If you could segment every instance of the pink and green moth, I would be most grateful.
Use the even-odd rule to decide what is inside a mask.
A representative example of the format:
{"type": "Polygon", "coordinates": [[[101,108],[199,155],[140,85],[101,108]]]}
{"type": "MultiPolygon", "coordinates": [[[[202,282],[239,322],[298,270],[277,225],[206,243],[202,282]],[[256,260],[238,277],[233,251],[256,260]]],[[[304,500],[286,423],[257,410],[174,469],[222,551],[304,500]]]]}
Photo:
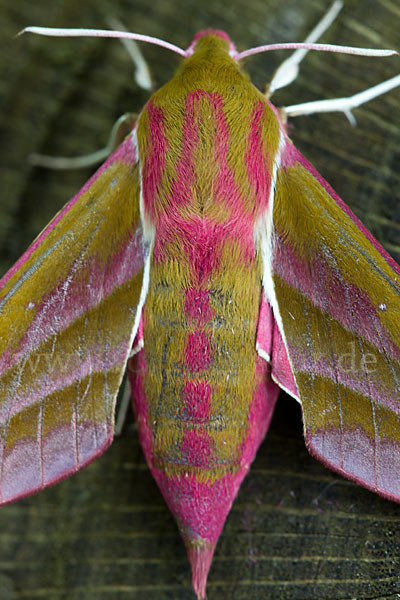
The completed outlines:
{"type": "MultiPolygon", "coordinates": [[[[185,57],[175,76],[149,99],[125,141],[39,236],[0,282],[0,500],[3,505],[37,492],[73,474],[99,456],[113,441],[115,399],[127,364],[140,440],[148,465],[181,531],[191,564],[195,593],[202,600],[214,549],[235,496],[266,433],[281,387],[302,404],[306,448],[329,468],[391,500],[400,502],[400,269],[293,144],[287,135],[285,117],[249,80],[239,63],[245,56],[274,46],[239,53],[225,32],[210,30],[197,34],[187,51],[162,43],[185,57]],[[356,370],[341,359],[350,346],[356,370]]],[[[355,97],[336,101],[335,107],[297,106],[286,110],[287,115],[317,110],[349,110],[358,103],[355,97]]],[[[298,67],[293,65],[274,79],[269,91],[287,84],[298,67]]],[[[398,76],[370,92],[370,98],[400,84],[398,76]]],[[[278,46],[322,49],[313,43],[278,46]]],[[[119,34],[145,40],[146,36],[119,34]]]]}

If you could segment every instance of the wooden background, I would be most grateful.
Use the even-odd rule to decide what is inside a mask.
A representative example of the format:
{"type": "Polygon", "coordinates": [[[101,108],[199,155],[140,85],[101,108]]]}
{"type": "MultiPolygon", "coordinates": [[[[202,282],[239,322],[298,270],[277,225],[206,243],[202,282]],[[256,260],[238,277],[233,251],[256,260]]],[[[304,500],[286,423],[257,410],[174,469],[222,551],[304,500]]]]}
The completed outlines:
{"type": "MultiPolygon", "coordinates": [[[[130,30],[160,36],[186,48],[196,30],[209,26],[225,29],[240,48],[276,41],[302,41],[330,4],[328,0],[152,0],[41,0],[0,0],[0,273],[4,272],[63,204],[82,186],[91,171],[51,172],[29,166],[26,158],[33,151],[58,155],[75,155],[101,148],[115,119],[125,111],[138,111],[149,96],[133,83],[131,63],[120,43],[108,40],[55,40],[27,36],[13,40],[13,35],[25,25],[105,27],[107,15],[117,16],[130,30]]],[[[293,399],[282,397],[267,437],[233,507],[217,548],[208,584],[209,600],[314,599],[395,599],[400,595],[400,507],[332,474],[309,455],[304,446],[300,411],[293,399]]],[[[193,600],[188,562],[177,529],[146,467],[132,418],[108,452],[84,471],[50,490],[0,510],[0,600],[96,600],[193,600]]],[[[398,262],[400,258],[400,88],[355,111],[358,126],[354,129],[341,114],[294,119],[290,136],[398,262]]],[[[307,58],[296,83],[273,98],[278,105],[352,94],[398,73],[400,58],[372,59],[312,53],[307,58]]],[[[398,0],[345,0],[345,9],[323,38],[325,42],[381,47],[400,47],[400,6],[398,0]]],[[[152,68],[156,88],[166,81],[176,68],[178,58],[166,50],[144,45],[143,51],[152,68]]],[[[262,88],[285,54],[277,53],[258,56],[247,63],[254,82],[262,88]]]]}

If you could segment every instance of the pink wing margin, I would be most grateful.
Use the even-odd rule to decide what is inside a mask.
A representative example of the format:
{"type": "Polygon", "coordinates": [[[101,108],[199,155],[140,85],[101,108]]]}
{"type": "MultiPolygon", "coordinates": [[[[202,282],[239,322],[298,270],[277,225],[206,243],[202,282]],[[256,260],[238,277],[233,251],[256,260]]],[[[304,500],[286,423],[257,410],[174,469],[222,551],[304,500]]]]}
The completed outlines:
{"type": "Polygon", "coordinates": [[[143,269],[149,250],[143,240],[140,223],[139,202],[140,181],[133,132],[70,202],[63,208],[0,282],[0,503],[4,504],[34,493],[67,477],[98,457],[112,443],[115,400],[139,322],[143,269]]]}
{"type": "Polygon", "coordinates": [[[272,378],[302,403],[306,444],[310,452],[328,467],[361,485],[391,500],[400,500],[400,268],[318,173],[287,139],[278,170],[272,215],[273,231],[271,265],[273,284],[272,308],[261,305],[265,315],[259,326],[259,346],[269,346],[272,378]],[[261,333],[267,322],[272,342],[261,333]]]}
{"type": "Polygon", "coordinates": [[[257,343],[256,348],[261,357],[271,364],[271,376],[274,382],[284,391],[299,401],[300,400],[295,380],[284,342],[276,320],[274,318],[272,308],[264,292],[262,294],[257,332],[257,343]]]}

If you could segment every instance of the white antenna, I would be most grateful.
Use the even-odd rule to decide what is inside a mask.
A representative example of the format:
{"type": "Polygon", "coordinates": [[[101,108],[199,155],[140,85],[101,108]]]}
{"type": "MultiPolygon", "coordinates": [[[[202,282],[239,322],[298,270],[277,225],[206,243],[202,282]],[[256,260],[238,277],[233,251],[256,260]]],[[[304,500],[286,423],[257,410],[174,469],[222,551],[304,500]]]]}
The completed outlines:
{"type": "MultiPolygon", "coordinates": [[[[173,44],[155,37],[123,31],[103,30],[99,29],[69,28],[59,28],[39,27],[31,26],[22,30],[18,35],[26,33],[32,33],[45,36],[58,37],[99,37],[140,41],[151,43],[170,50],[184,57],[189,56],[189,52],[173,44]]],[[[396,50],[386,50],[363,48],[325,44],[305,43],[281,43],[260,46],[249,49],[243,52],[234,54],[233,57],[238,61],[252,55],[264,52],[276,50],[295,49],[325,51],[375,57],[383,57],[398,54],[396,50]]]]}
{"type": "Polygon", "coordinates": [[[133,40],[145,42],[160,46],[170,50],[182,56],[186,57],[186,51],[175,45],[155,37],[123,31],[106,30],[98,29],[74,28],[56,28],[31,26],[25,28],[17,34],[20,35],[27,33],[33,33],[39,35],[54,37],[98,37],[133,40]]]}

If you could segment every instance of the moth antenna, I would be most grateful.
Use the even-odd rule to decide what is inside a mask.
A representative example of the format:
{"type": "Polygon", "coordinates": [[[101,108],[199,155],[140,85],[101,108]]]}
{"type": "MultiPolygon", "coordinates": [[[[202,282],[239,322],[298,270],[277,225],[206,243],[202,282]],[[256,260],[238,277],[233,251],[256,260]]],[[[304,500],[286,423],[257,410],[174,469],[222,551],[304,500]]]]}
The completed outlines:
{"type": "Polygon", "coordinates": [[[297,49],[333,52],[345,54],[357,55],[371,57],[385,57],[399,54],[396,50],[390,49],[375,49],[327,44],[309,43],[291,43],[281,43],[258,46],[236,54],[235,59],[239,61],[249,56],[269,51],[278,50],[284,50],[297,49]]]}
{"type": "MultiPolygon", "coordinates": [[[[281,64],[276,71],[268,88],[268,96],[270,97],[275,91],[291,84],[297,77],[300,64],[309,50],[303,49],[297,49],[294,53],[281,64]]],[[[328,11],[308,35],[303,43],[315,43],[332,24],[343,7],[343,0],[336,0],[332,5],[328,11]]]]}
{"type": "Polygon", "coordinates": [[[33,33],[39,35],[54,37],[97,37],[132,40],[145,42],[165,48],[185,57],[186,55],[186,51],[175,45],[161,39],[151,36],[133,33],[125,31],[104,30],[100,29],[72,28],[61,28],[41,27],[31,26],[25,28],[18,33],[17,36],[27,33],[33,33]]]}

